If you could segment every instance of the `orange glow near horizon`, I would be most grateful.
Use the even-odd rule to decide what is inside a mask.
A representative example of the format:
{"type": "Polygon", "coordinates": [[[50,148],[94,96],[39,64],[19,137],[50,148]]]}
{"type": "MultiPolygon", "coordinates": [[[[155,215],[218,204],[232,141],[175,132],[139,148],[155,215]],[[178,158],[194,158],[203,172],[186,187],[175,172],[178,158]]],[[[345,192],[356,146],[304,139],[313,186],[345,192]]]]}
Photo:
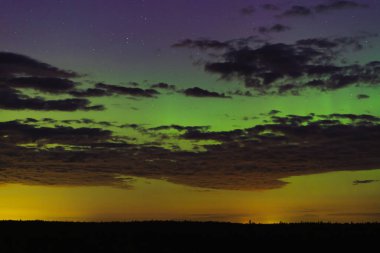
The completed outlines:
{"type": "Polygon", "coordinates": [[[353,185],[353,180],[364,180],[370,178],[380,178],[380,170],[354,172],[338,172],[295,177],[285,179],[289,184],[282,188],[264,191],[242,191],[210,190],[173,184],[165,181],[138,178],[133,185],[133,189],[124,189],[108,187],[79,187],[37,186],[19,185],[13,184],[0,186],[0,220],[37,220],[78,221],[119,221],[142,220],[200,220],[227,221],[245,223],[250,221],[258,223],[295,222],[306,221],[353,222],[369,222],[380,221],[380,183],[376,182],[365,184],[353,185]]]}

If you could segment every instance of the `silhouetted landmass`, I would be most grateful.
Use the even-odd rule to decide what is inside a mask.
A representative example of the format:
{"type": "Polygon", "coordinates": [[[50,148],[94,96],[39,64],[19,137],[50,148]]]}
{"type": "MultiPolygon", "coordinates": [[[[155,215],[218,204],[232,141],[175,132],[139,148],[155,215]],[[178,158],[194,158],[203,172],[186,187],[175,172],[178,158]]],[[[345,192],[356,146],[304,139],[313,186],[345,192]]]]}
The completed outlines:
{"type": "Polygon", "coordinates": [[[276,248],[285,249],[290,246],[297,246],[308,245],[305,250],[320,248],[324,245],[338,245],[341,249],[345,247],[359,246],[363,249],[378,242],[380,236],[380,224],[376,223],[360,224],[299,223],[295,224],[278,224],[274,225],[252,224],[219,223],[215,222],[174,222],[168,221],[136,222],[86,223],[29,221],[25,222],[11,221],[2,221],[0,225],[0,252],[126,252],[254,252],[263,247],[270,249],[276,248]]]}

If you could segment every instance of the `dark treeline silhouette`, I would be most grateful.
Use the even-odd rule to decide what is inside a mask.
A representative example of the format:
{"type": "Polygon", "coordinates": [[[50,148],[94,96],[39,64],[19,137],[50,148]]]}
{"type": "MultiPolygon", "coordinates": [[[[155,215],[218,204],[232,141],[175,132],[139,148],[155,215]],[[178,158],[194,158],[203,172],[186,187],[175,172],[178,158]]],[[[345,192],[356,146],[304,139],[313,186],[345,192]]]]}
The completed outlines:
{"type": "Polygon", "coordinates": [[[263,247],[268,250],[273,249],[285,250],[289,247],[305,247],[306,252],[317,248],[324,249],[326,244],[331,250],[331,243],[340,248],[359,246],[361,251],[372,244],[377,244],[380,238],[380,223],[351,224],[305,223],[288,224],[284,223],[271,225],[255,224],[244,224],[209,222],[184,222],[163,221],[92,223],[66,222],[22,221],[2,221],[0,225],[0,252],[4,253],[13,252],[103,252],[196,252],[256,252],[263,247]]]}

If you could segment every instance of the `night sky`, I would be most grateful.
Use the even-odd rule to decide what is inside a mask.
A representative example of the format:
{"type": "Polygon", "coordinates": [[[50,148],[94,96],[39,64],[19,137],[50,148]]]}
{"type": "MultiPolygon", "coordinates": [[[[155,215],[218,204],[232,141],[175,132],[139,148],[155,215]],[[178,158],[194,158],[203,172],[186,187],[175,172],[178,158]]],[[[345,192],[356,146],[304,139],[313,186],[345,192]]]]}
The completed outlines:
{"type": "Polygon", "coordinates": [[[195,0],[0,0],[0,200],[0,219],[78,220],[82,221],[166,219],[213,220],[241,222],[254,221],[268,223],[283,221],[380,221],[380,74],[379,1],[305,0],[301,1],[195,0]]]}

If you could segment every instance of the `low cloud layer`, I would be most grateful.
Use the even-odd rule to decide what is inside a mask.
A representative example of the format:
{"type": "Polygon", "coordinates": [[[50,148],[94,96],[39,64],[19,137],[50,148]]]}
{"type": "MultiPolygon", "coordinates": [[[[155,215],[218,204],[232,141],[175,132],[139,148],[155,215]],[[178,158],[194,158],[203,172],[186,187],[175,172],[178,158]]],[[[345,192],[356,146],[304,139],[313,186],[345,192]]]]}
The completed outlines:
{"type": "Polygon", "coordinates": [[[53,143],[76,145],[90,145],[94,143],[98,143],[104,141],[110,141],[112,133],[110,131],[97,128],[76,128],[60,126],[52,127],[36,127],[32,125],[19,122],[20,121],[10,121],[8,122],[0,122],[0,128],[1,142],[4,144],[17,144],[40,143],[55,144],[53,143]]]}
{"type": "Polygon", "coordinates": [[[220,132],[210,131],[208,127],[164,126],[143,130],[147,133],[172,129],[180,132],[177,138],[197,143],[212,140],[220,144],[202,144],[207,151],[176,151],[149,144],[133,144],[127,143],[110,131],[98,128],[46,127],[37,127],[33,119],[0,123],[1,140],[0,167],[0,182],[7,183],[85,185],[109,185],[121,187],[125,186],[125,177],[134,176],[167,180],[171,182],[204,188],[245,190],[268,189],[278,188],[286,184],[282,179],[291,176],[345,170],[363,170],[380,168],[380,159],[378,155],[380,139],[380,118],[370,115],[341,114],[319,115],[291,115],[281,116],[277,113],[271,113],[270,118],[271,122],[249,128],[220,132]],[[58,145],[50,148],[46,145],[50,143],[58,145]],[[29,146],[34,143],[38,146],[29,146]]]}

